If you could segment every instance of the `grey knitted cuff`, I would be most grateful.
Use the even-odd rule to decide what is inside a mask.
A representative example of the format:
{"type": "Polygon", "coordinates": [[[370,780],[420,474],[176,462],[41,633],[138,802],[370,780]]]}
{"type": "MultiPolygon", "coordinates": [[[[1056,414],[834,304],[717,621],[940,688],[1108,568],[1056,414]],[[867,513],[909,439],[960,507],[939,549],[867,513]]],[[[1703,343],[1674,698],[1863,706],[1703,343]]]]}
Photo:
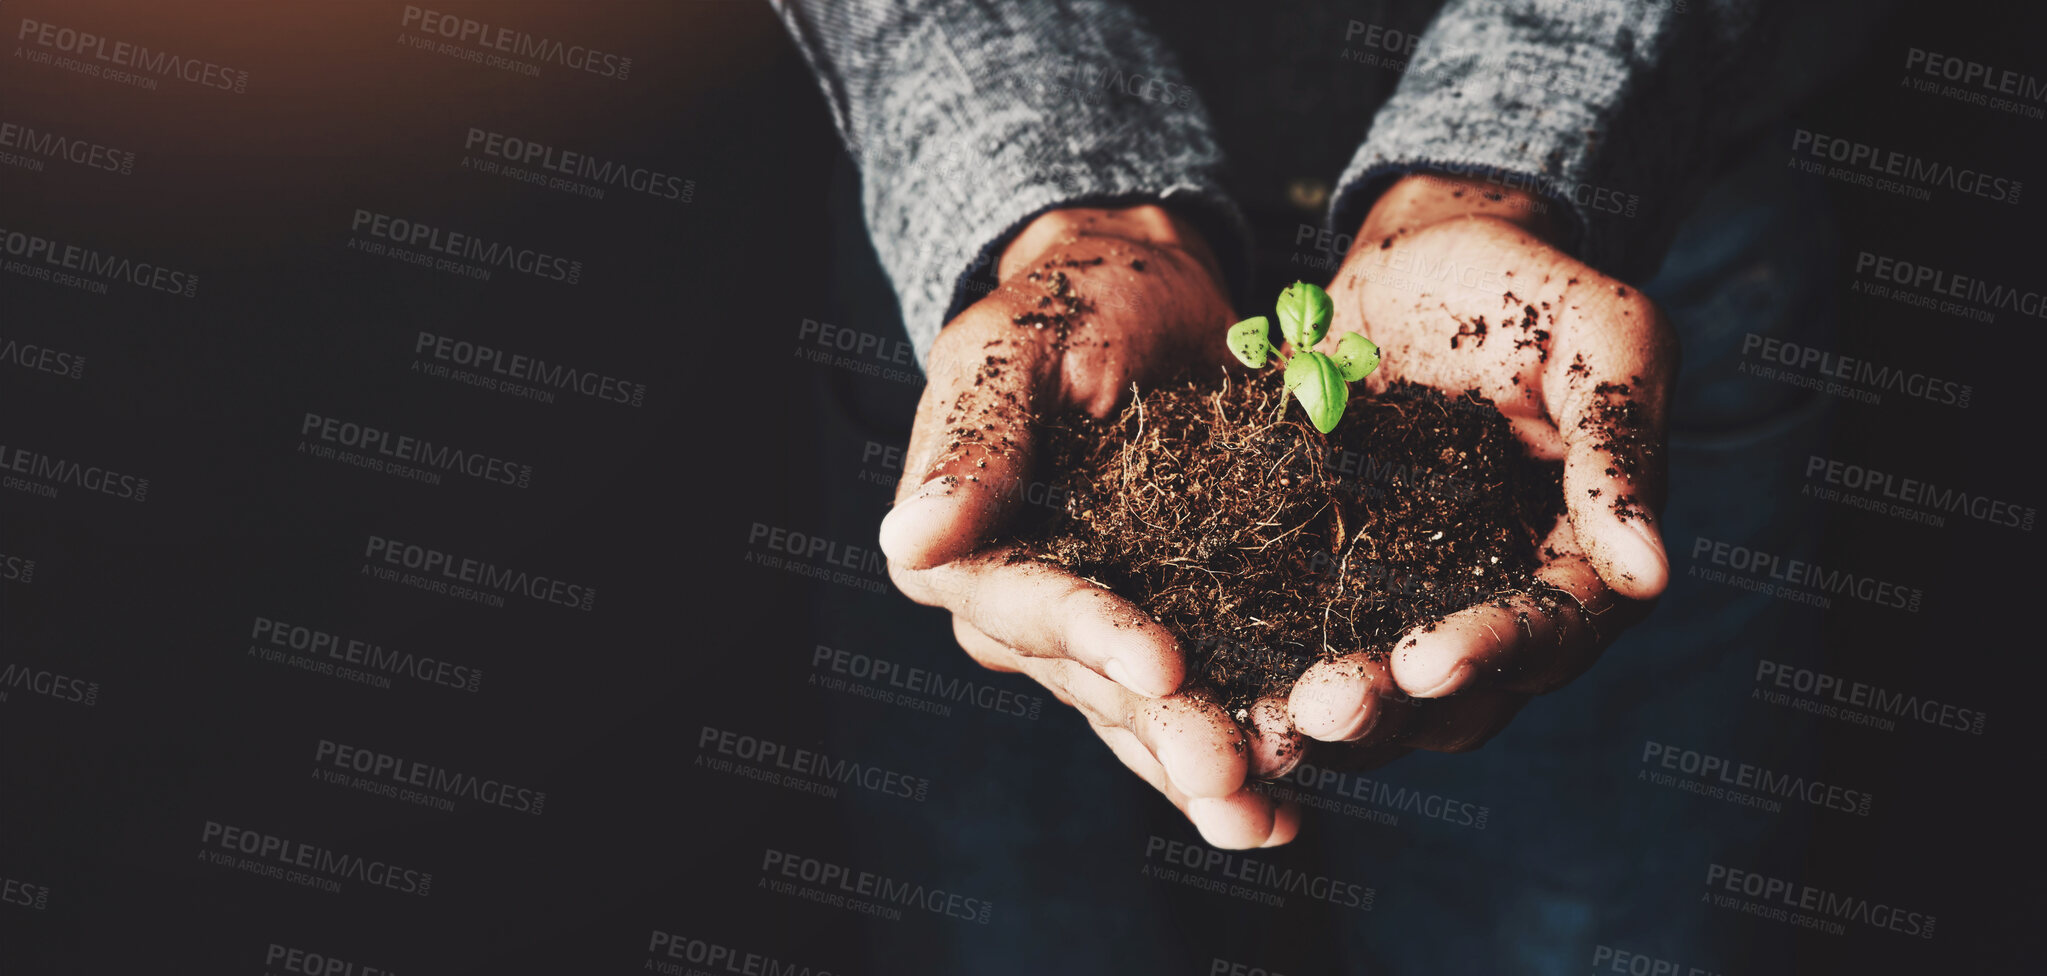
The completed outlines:
{"type": "Polygon", "coordinates": [[[1570,229],[1565,245],[1582,260],[1620,277],[1642,277],[1655,268],[1654,240],[1662,228],[1657,196],[1631,183],[1652,166],[1631,167],[1627,149],[1606,144],[1600,136],[1630,82],[1626,58],[1614,52],[1554,45],[1491,22],[1441,23],[1410,65],[1396,92],[1376,116],[1370,132],[1341,177],[1329,212],[1332,231],[1354,233],[1374,200],[1397,176],[1424,169],[1480,179],[1542,198],[1570,229]]]}
{"type": "Polygon", "coordinates": [[[977,22],[927,23],[917,44],[922,55],[898,58],[886,86],[872,91],[854,127],[865,144],[850,146],[863,174],[863,202],[871,237],[899,295],[904,321],[922,364],[942,325],[993,287],[993,271],[1001,248],[1032,218],[1057,207],[1158,202],[1191,219],[1204,233],[1233,283],[1240,282],[1249,264],[1246,225],[1220,182],[1221,159],[1205,110],[1161,46],[1117,8],[1106,8],[1086,24],[1063,23],[1065,44],[1053,51],[1042,42],[1046,32],[977,22]],[[944,52],[969,52],[967,61],[944,52]]]}

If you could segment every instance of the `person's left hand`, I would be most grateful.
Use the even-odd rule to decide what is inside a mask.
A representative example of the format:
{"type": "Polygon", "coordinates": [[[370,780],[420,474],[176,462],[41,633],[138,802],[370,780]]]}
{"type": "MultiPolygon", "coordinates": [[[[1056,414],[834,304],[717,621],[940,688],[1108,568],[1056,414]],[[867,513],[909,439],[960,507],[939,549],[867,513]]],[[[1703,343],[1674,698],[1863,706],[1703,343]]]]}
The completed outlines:
{"type": "Polygon", "coordinates": [[[1535,199],[1477,180],[1418,175],[1403,178],[1376,202],[1328,291],[1334,304],[1334,323],[1321,348],[1327,353],[1345,331],[1361,331],[1382,348],[1382,367],[1366,381],[1375,394],[1400,379],[1457,395],[1474,388],[1497,404],[1531,454],[1563,461],[1564,514],[1548,532],[1536,577],[1561,592],[1548,602],[1519,596],[1507,607],[1475,606],[1401,638],[1383,663],[1357,653],[1311,666],[1290,691],[1287,709],[1301,735],[1343,747],[1318,746],[1309,759],[1329,767],[1377,764],[1416,748],[1452,752],[1476,748],[1505,726],[1529,696],[1556,689],[1582,673],[1621,629],[1641,618],[1668,583],[1669,563],[1656,526],[1664,490],[1665,420],[1677,361],[1676,337],[1657,307],[1638,291],[1578,261],[1550,243],[1551,228],[1535,199]]]}

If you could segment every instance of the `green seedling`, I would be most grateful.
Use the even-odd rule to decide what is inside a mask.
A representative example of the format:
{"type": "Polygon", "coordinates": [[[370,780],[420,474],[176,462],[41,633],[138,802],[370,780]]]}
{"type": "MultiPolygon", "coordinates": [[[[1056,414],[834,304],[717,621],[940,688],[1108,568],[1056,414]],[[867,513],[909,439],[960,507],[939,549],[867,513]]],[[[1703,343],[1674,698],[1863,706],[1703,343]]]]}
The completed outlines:
{"type": "Polygon", "coordinates": [[[1325,354],[1312,349],[1327,335],[1334,308],[1327,293],[1318,286],[1297,282],[1283,291],[1276,306],[1283,336],[1294,352],[1284,356],[1269,340],[1270,321],[1262,316],[1247,319],[1229,328],[1226,341],[1232,354],[1247,366],[1260,369],[1275,361],[1284,366],[1284,386],[1299,402],[1315,427],[1325,435],[1335,428],[1348,404],[1348,384],[1366,378],[1381,362],[1378,347],[1361,333],[1346,333],[1338,340],[1334,354],[1325,354]]]}

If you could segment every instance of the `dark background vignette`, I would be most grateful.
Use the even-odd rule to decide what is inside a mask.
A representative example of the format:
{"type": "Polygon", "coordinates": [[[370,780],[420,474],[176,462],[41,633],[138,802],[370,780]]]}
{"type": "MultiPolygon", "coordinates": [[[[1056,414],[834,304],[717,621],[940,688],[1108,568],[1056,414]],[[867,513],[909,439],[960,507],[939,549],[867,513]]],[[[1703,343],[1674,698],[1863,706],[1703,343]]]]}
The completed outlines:
{"type": "MultiPolygon", "coordinates": [[[[266,945],[290,944],[403,972],[640,972],[651,930],[672,931],[834,972],[935,972],[915,947],[931,916],[877,923],[756,890],[763,847],[976,892],[973,867],[860,844],[864,817],[976,815],[975,769],[902,769],[935,781],[932,801],[807,797],[693,766],[705,726],[887,765],[893,736],[987,736],[995,756],[1045,723],[1078,721],[1019,677],[986,680],[1047,702],[1038,724],[971,715],[938,724],[876,708],[858,723],[807,683],[816,644],[888,654],[979,680],[936,610],[747,563],[755,522],[868,546],[890,493],[868,445],[901,445],[918,386],[799,359],[805,319],[896,339],[895,311],[857,224],[857,187],[811,78],[763,4],[442,3],[434,7],[633,57],[625,81],[546,65],[531,78],[399,44],[403,4],[47,1],[9,6],[0,119],[136,153],[128,176],[50,159],[41,172],[0,165],[0,226],[197,274],[195,298],[117,283],[102,295],[0,273],[0,336],[84,356],[82,379],[0,365],[0,443],[149,477],[147,501],[0,491],[0,552],[34,559],[33,580],[0,582],[0,660],[98,683],[90,707],[13,690],[0,707],[0,876],[49,888],[47,909],[0,903],[0,973],[260,972],[266,945]],[[200,828],[211,819],[433,872],[428,898],[349,885],[336,896],[200,862],[200,828]],[[532,465],[526,489],[452,476],[430,487],[298,454],[306,412],[379,426],[532,465]],[[515,597],[496,609],[362,577],[366,539],[391,537],[596,587],[591,612],[515,597]],[[418,331],[449,335],[644,383],[639,407],[565,394],[539,405],[411,371],[418,331]],[[313,750],[326,738],[546,791],[538,817],[464,800],[453,815],[315,780],[313,750]],[[481,283],[347,249],[358,208],[580,260],[575,285],[502,271],[481,283]],[[474,693],[404,678],[375,689],[247,656],[258,616],[468,664],[486,675],[474,693]],[[688,203],[609,191],[598,201],[462,168],[470,127],[526,137],[690,180],[688,203]],[[26,16],[247,70],[243,94],[167,79],[150,91],[26,61],[14,29],[26,16]],[[929,648],[868,647],[865,622],[916,613],[929,648]]],[[[1822,616],[1824,650],[1800,663],[1981,708],[1991,717],[1982,737],[1906,726],[1888,736],[1749,703],[1728,718],[1815,738],[1825,775],[1879,795],[1876,816],[1830,819],[1770,863],[1798,863],[1830,888],[1925,906],[1942,917],[1938,940],[1798,935],[1793,960],[1745,958],[1741,945],[1768,922],[1715,912],[1723,972],[2009,971],[2038,954],[2033,731],[2023,724],[2040,671],[2025,614],[2041,584],[2036,536],[1957,519],[1944,530],[1822,507],[1828,559],[1927,589],[1922,613],[1832,611],[1822,616]]],[[[1907,200],[1827,181],[1841,233],[1838,351],[1971,384],[1967,411],[1901,399],[1841,405],[1829,455],[2033,506],[2041,499],[2034,393],[2043,333],[2010,311],[1991,326],[1849,294],[1857,247],[2031,289],[2046,286],[2033,200],[1907,200]]],[[[1987,1],[1908,9],[1796,122],[2035,182],[2047,124],[1901,88],[1901,52],[1926,47],[2044,75],[2040,13],[1987,1]]],[[[1330,923],[1309,911],[1272,921],[1177,890],[1157,896],[1284,935],[1330,923]]],[[[1161,801],[1143,830],[1195,839],[1161,801]]],[[[1103,788],[1148,792],[1101,754],[1103,788]]],[[[1175,936],[1206,960],[1208,927],[1193,924],[1175,936]]]]}

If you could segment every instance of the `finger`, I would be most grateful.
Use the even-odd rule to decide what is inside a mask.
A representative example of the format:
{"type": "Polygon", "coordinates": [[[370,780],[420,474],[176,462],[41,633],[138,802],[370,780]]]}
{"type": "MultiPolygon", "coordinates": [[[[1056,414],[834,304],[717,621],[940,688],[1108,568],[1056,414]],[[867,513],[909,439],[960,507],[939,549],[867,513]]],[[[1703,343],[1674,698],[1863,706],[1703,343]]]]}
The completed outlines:
{"type": "Polygon", "coordinates": [[[1035,335],[1023,335],[1016,324],[1002,321],[996,302],[983,300],[941,331],[930,355],[927,384],[914,418],[895,506],[881,522],[880,547],[890,560],[913,569],[944,564],[974,550],[989,536],[1024,494],[1020,490],[1032,459],[1031,431],[1049,358],[1035,335]]]}
{"type": "Polygon", "coordinates": [[[1162,794],[1191,821],[1207,843],[1217,848],[1238,849],[1275,846],[1292,841],[1299,827],[1299,807],[1291,802],[1282,804],[1250,790],[1241,790],[1222,798],[1193,798],[1176,788],[1158,762],[1128,730],[1112,726],[1091,726],[1124,764],[1162,794]]]}
{"type": "MultiPolygon", "coordinates": [[[[1125,718],[1122,725],[1148,747],[1170,775],[1172,782],[1189,797],[1224,798],[1243,789],[1250,767],[1247,735],[1215,703],[1184,694],[1169,698],[1140,700],[1125,718]]],[[[1083,673],[1083,680],[1099,678],[1083,673]]]]}
{"type": "Polygon", "coordinates": [[[990,670],[1012,673],[1021,671],[1021,667],[1013,650],[989,637],[961,616],[955,614],[952,619],[955,638],[962,648],[979,665],[990,670]]]}
{"type": "Polygon", "coordinates": [[[1645,600],[1661,593],[1669,580],[1669,558],[1655,522],[1665,484],[1665,420],[1677,349],[1670,328],[1655,306],[1615,284],[1615,298],[1583,303],[1576,311],[1606,326],[1597,330],[1574,328],[1568,356],[1556,355],[1544,380],[1545,396],[1564,444],[1563,484],[1567,511],[1584,552],[1607,585],[1624,596],[1645,600]]]}
{"type": "Polygon", "coordinates": [[[1521,677],[1523,670],[1549,663],[1560,653],[1559,618],[1546,611],[1544,602],[1524,593],[1465,609],[1408,633],[1389,657],[1392,673],[1402,691],[1413,698],[1430,699],[1453,695],[1480,681],[1492,686],[1521,677]]]}
{"type": "Polygon", "coordinates": [[[1420,703],[1406,719],[1397,743],[1408,748],[1440,752],[1467,752],[1479,748],[1508,725],[1530,696],[1502,690],[1476,688],[1450,699],[1420,703]]]}
{"type": "Polygon", "coordinates": [[[1021,656],[1071,659],[1146,697],[1163,697],[1179,688],[1185,676],[1185,660],[1173,635],[1132,604],[1104,588],[1041,562],[1026,559],[1011,563],[1009,550],[993,550],[924,570],[909,569],[891,561],[891,580],[914,601],[948,608],[988,636],[1021,656]]]}
{"type": "Polygon", "coordinates": [[[1531,456],[1546,461],[1561,460],[1565,455],[1566,445],[1554,422],[1546,416],[1509,416],[1510,429],[1531,456]]]}
{"type": "Polygon", "coordinates": [[[1179,790],[1190,797],[1224,797],[1241,789],[1248,773],[1250,752],[1246,735],[1214,702],[1186,693],[1165,698],[1144,698],[1069,660],[1021,657],[1015,658],[1024,673],[1053,693],[1062,702],[1078,709],[1092,725],[1121,728],[1132,734],[1161,765],[1179,790]]]}
{"type": "Polygon", "coordinates": [[[1568,682],[1591,665],[1612,635],[1644,611],[1617,597],[1605,584],[1586,557],[1577,550],[1569,522],[1561,522],[1545,542],[1546,561],[1535,572],[1537,586],[1494,602],[1470,607],[1409,633],[1390,654],[1391,671],[1403,693],[1419,699],[1443,698],[1477,685],[1531,694],[1546,693],[1568,682]]]}
{"type": "Polygon", "coordinates": [[[1293,769],[1303,759],[1306,742],[1289,719],[1286,700],[1274,697],[1257,700],[1238,720],[1249,732],[1248,776],[1259,779],[1277,779],[1293,769]]]}
{"type": "Polygon", "coordinates": [[[1592,665],[1620,632],[1648,615],[1653,603],[1626,599],[1611,590],[1582,552],[1553,542],[1570,530],[1567,525],[1560,527],[1547,551],[1557,554],[1537,569],[1536,578],[1546,587],[1532,596],[1543,616],[1549,618],[1556,633],[1555,643],[1546,649],[1540,644],[1534,645],[1540,652],[1529,655],[1520,668],[1500,685],[1507,690],[1543,695],[1572,681],[1592,665]]]}
{"type": "Polygon", "coordinates": [[[1288,699],[1288,711],[1296,729],[1310,738],[1332,742],[1354,741],[1369,735],[1379,723],[1386,709],[1386,695],[1397,690],[1396,683],[1387,667],[1359,653],[1311,665],[1294,684],[1288,699]]]}

